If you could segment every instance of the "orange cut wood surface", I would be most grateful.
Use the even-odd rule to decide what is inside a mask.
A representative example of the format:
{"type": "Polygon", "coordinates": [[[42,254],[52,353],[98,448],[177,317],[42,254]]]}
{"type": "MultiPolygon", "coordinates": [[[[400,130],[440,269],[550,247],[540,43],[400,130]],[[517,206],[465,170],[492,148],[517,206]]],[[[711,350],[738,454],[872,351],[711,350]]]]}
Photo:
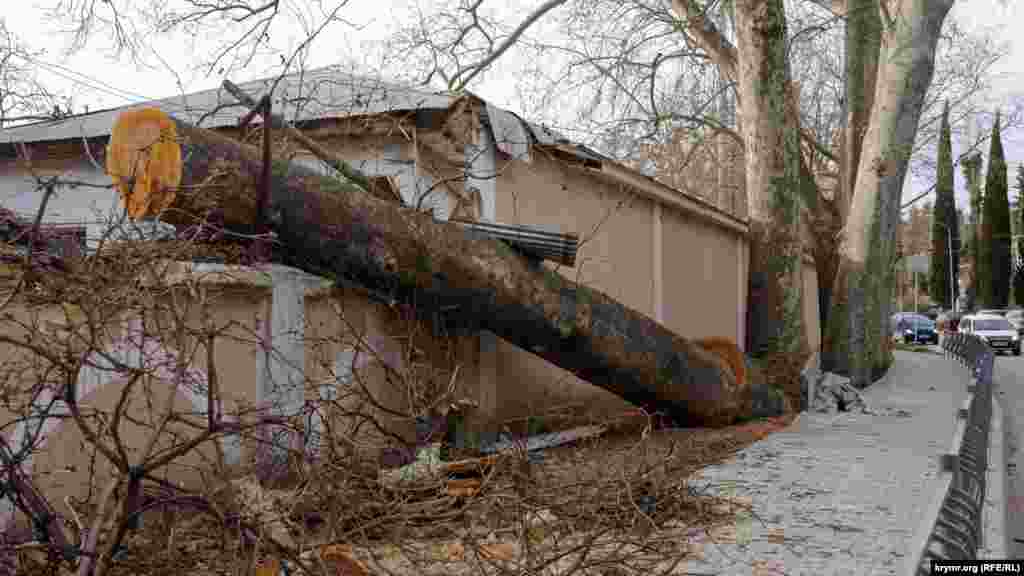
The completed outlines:
{"type": "Polygon", "coordinates": [[[745,361],[743,353],[734,342],[727,338],[721,337],[708,337],[694,340],[694,344],[718,356],[732,371],[737,384],[741,386],[745,383],[747,378],[745,361]]]}
{"type": "Polygon", "coordinates": [[[107,173],[112,177],[131,218],[142,218],[155,215],[169,206],[173,201],[182,176],[182,156],[174,122],[168,115],[156,108],[142,108],[121,113],[113,126],[107,151],[106,164],[107,173]]]}

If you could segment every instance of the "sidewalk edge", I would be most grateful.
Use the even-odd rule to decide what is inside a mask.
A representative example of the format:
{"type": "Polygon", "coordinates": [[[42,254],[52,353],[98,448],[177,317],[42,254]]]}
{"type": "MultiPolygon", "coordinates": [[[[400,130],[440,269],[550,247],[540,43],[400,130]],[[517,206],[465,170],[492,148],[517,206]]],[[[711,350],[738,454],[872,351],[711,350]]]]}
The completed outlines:
{"type": "Polygon", "coordinates": [[[986,473],[986,490],[983,520],[982,541],[977,555],[981,559],[993,559],[1006,558],[1008,547],[1006,527],[1007,513],[1005,485],[1006,475],[1002,408],[994,395],[992,401],[992,418],[989,435],[988,466],[986,473]]]}

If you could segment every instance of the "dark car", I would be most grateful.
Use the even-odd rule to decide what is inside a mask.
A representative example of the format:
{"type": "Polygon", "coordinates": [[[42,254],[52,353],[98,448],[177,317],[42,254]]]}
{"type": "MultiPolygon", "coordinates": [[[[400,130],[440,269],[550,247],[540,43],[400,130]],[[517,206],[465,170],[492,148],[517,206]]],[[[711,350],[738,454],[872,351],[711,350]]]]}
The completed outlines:
{"type": "Polygon", "coordinates": [[[904,343],[937,344],[939,339],[935,323],[926,316],[919,314],[900,313],[893,316],[890,321],[893,336],[904,343]]]}

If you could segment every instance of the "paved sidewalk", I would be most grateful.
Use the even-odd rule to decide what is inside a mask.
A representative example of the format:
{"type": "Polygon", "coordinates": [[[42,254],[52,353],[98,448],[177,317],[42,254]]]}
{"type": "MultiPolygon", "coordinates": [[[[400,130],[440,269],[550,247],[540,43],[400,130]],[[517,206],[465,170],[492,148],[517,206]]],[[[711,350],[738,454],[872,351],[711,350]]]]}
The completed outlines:
{"type": "Polygon", "coordinates": [[[932,354],[896,352],[896,360],[887,377],[863,391],[869,405],[877,414],[804,414],[788,429],[751,446],[726,463],[703,470],[692,479],[695,486],[751,504],[755,517],[740,515],[734,529],[691,536],[697,558],[679,573],[733,575],[793,575],[902,574],[910,543],[935,495],[938,455],[950,448],[955,430],[955,413],[966,398],[967,370],[951,360],[932,354]]]}

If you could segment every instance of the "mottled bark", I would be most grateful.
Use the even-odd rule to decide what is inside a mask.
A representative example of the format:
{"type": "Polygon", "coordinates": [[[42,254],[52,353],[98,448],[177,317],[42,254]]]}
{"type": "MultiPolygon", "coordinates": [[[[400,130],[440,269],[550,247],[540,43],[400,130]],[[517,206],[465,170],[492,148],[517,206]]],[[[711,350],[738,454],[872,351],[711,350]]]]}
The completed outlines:
{"type": "Polygon", "coordinates": [[[839,199],[840,215],[845,220],[856,183],[857,170],[862,152],[864,136],[869,124],[874,100],[878,71],[881,36],[881,22],[878,0],[848,0],[846,8],[846,51],[845,74],[845,119],[841,155],[839,199]]]}
{"type": "Polygon", "coordinates": [[[801,166],[798,138],[802,137],[799,126],[797,94],[789,76],[785,42],[785,18],[783,2],[773,0],[769,2],[745,0],[736,4],[737,46],[733,46],[707,17],[702,6],[693,0],[672,0],[673,10],[685,23],[683,28],[689,38],[707,52],[725,77],[737,80],[740,128],[744,143],[744,163],[751,229],[750,278],[747,318],[747,348],[760,355],[773,350],[800,350],[807,345],[806,325],[802,321],[802,284],[801,199],[817,198],[817,187],[806,166],[801,166]],[[798,175],[802,172],[805,177],[800,183],[798,175]]]}
{"type": "Polygon", "coordinates": [[[887,331],[883,318],[888,308],[889,294],[880,292],[888,287],[903,185],[926,93],[933,75],[936,46],[943,21],[952,5],[952,0],[901,0],[889,13],[893,20],[883,22],[884,28],[874,102],[869,127],[865,135],[850,211],[844,230],[840,279],[845,282],[849,320],[849,374],[854,385],[865,386],[870,383],[873,371],[888,360],[883,355],[887,347],[881,341],[887,331]]]}
{"type": "MultiPolygon", "coordinates": [[[[844,123],[840,154],[840,180],[835,203],[841,227],[848,218],[866,133],[871,117],[877,83],[881,34],[881,21],[878,0],[848,0],[843,10],[847,17],[845,40],[846,45],[844,123]]],[[[822,327],[827,334],[822,357],[823,369],[848,375],[851,370],[850,359],[852,330],[849,291],[858,287],[850,285],[851,279],[847,271],[848,267],[839,263],[837,270],[831,278],[831,321],[822,327]]],[[[856,292],[854,301],[863,302],[863,294],[856,292]]],[[[855,284],[861,283],[860,279],[853,279],[855,284]]]]}
{"type": "Polygon", "coordinates": [[[786,93],[790,87],[784,4],[783,0],[755,1],[737,1],[735,8],[739,72],[740,109],[745,150],[745,170],[751,228],[750,293],[751,306],[748,318],[748,350],[755,355],[801,353],[807,348],[802,313],[803,284],[802,280],[801,193],[798,118],[791,103],[796,98],[786,93]]]}
{"type": "MultiPolygon", "coordinates": [[[[325,177],[301,166],[275,163],[272,171],[267,210],[277,261],[323,277],[347,279],[392,294],[397,300],[445,313],[466,328],[487,330],[635,404],[668,415],[682,425],[726,425],[747,412],[750,397],[718,360],[645,316],[594,290],[578,285],[541,266],[534,266],[498,241],[472,237],[456,225],[438,222],[428,215],[376,198],[345,182],[325,177]]],[[[255,229],[257,186],[260,170],[260,152],[214,133],[176,121],[184,165],[180,191],[161,219],[186,226],[211,213],[232,232],[249,233],[255,229]]]]}

